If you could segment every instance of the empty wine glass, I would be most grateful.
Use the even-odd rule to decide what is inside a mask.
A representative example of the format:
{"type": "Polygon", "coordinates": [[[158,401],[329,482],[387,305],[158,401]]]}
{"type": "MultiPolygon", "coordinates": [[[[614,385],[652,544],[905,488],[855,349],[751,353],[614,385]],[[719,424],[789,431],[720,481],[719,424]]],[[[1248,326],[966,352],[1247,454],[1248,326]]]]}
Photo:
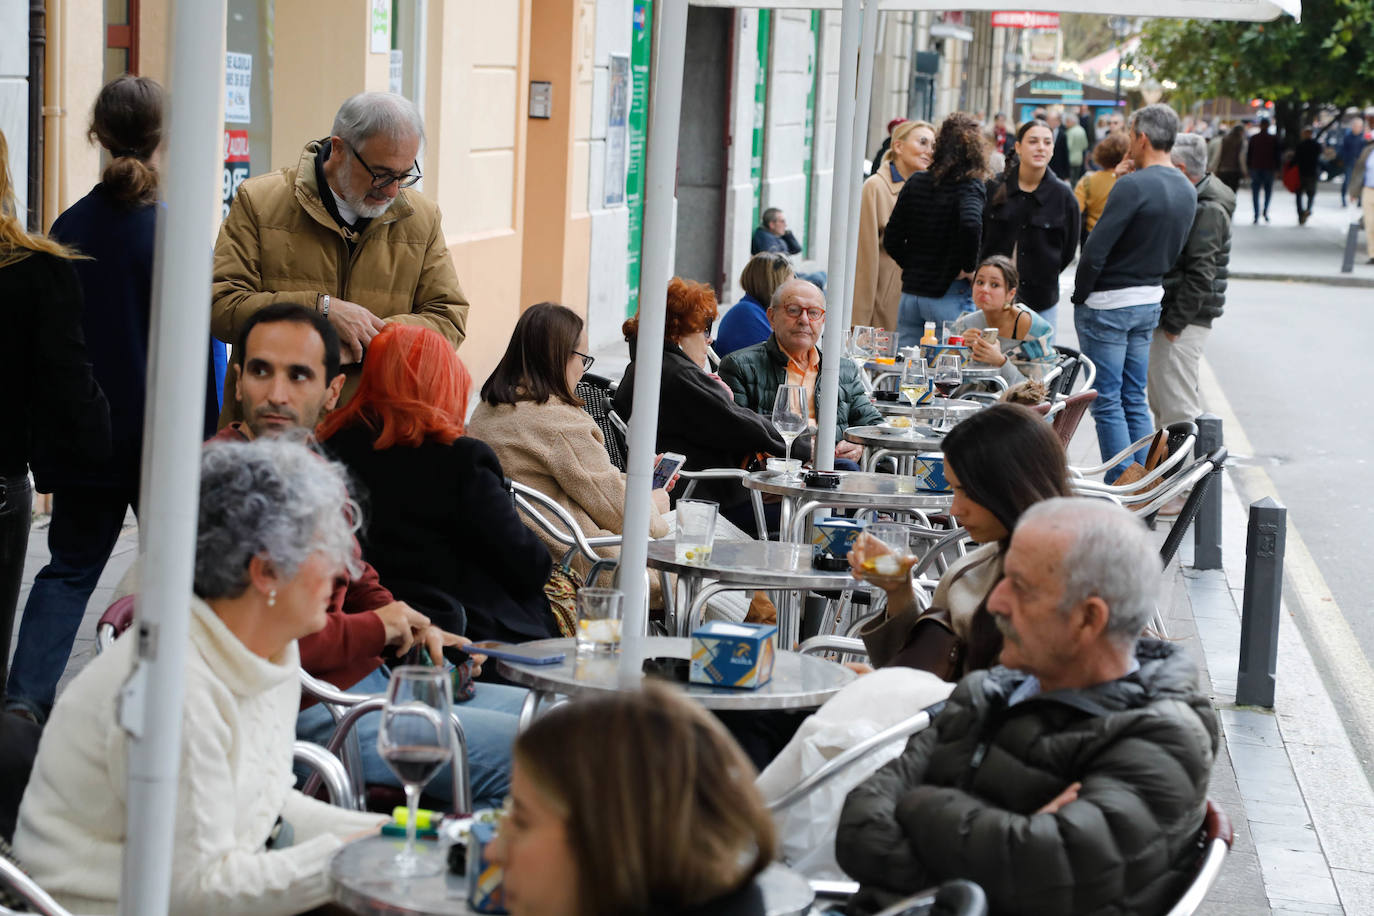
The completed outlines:
{"type": "Polygon", "coordinates": [[[793,441],[808,428],[808,413],[806,405],[806,388],[798,385],[783,385],[778,388],[773,409],[772,418],[774,424],[786,444],[786,457],[790,468],[790,451],[793,441]]]}
{"type": "MultiPolygon", "coordinates": [[[[962,381],[961,359],[959,354],[942,354],[938,359],[934,371],[934,385],[945,401],[958,389],[962,381]]],[[[948,428],[948,406],[946,402],[942,407],[942,413],[940,427],[943,431],[948,428]]]]}
{"type": "Polygon", "coordinates": [[[431,847],[423,855],[417,851],[415,843],[417,811],[422,787],[453,757],[451,720],[451,677],[444,667],[403,666],[393,670],[390,677],[377,742],[379,754],[404,785],[408,809],[406,844],[393,860],[394,873],[403,877],[439,874],[446,866],[446,858],[431,847]]]}
{"type": "Polygon", "coordinates": [[[904,363],[899,384],[899,389],[902,395],[906,397],[911,406],[911,429],[909,434],[914,436],[917,419],[916,414],[916,408],[919,400],[929,389],[929,375],[926,361],[918,356],[907,359],[904,363]]]}

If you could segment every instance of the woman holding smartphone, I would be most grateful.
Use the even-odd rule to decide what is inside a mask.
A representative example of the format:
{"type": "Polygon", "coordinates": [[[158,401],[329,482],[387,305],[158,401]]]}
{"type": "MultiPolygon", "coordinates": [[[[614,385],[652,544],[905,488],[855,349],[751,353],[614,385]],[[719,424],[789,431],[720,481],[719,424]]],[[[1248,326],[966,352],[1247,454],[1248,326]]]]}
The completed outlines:
{"type": "Polygon", "coordinates": [[[976,310],[962,316],[954,325],[956,333],[962,335],[975,361],[998,367],[1000,375],[1010,386],[1036,375],[1039,368],[1053,364],[1053,330],[1043,316],[1017,301],[1020,282],[1017,269],[1009,258],[995,255],[982,261],[974,277],[973,293],[976,310]]]}

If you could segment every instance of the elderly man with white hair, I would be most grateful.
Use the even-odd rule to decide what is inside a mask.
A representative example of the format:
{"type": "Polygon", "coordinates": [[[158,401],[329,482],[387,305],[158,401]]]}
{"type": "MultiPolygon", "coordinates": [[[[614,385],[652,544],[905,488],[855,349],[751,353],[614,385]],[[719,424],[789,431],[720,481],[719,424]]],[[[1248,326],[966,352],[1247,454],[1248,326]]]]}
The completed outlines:
{"type": "Polygon", "coordinates": [[[954,878],[973,880],[987,892],[991,912],[1064,914],[1165,912],[1191,880],[1211,768],[1218,745],[1218,721],[1185,650],[1175,644],[1143,636],[1161,583],[1159,558],[1142,523],[1121,507],[1099,500],[1060,498],[1038,504],[1022,515],[1005,556],[1004,575],[986,602],[1005,638],[999,666],[962,679],[930,727],[912,738],[903,754],[849,794],[835,843],[838,863],[862,885],[849,911],[866,914],[920,889],[954,878]]]}
{"type": "Polygon", "coordinates": [[[1181,254],[1162,282],[1164,290],[1158,327],[1154,330],[1150,349],[1147,392],[1152,413],[1158,426],[1196,418],[1203,411],[1198,386],[1198,367],[1213,321],[1222,314],[1226,293],[1235,193],[1218,178],[1207,172],[1207,146],[1198,134],[1179,135],[1170,154],[1172,163],[1191,180],[1197,190],[1197,206],[1192,226],[1181,254]]]}
{"type": "MultiPolygon", "coordinates": [[[[307,143],[296,166],[246,180],[239,188],[223,224],[215,248],[212,295],[212,334],[229,344],[236,340],[244,322],[257,310],[273,303],[295,303],[321,312],[338,332],[347,378],[340,404],[351,396],[365,348],[388,320],[434,328],[456,347],[464,340],[468,308],[447,247],[437,204],[410,188],[422,178],[417,157],[424,138],[423,119],[413,102],[395,93],[367,92],[350,97],[339,107],[329,137],[307,143]]],[[[226,398],[220,426],[237,419],[235,399],[226,398]]]]}

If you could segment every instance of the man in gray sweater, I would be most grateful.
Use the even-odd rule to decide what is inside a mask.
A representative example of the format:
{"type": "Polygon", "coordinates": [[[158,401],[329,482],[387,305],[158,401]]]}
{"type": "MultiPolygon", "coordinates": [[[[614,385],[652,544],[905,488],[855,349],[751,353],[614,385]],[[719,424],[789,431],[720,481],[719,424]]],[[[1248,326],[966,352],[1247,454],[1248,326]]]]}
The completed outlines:
{"type": "MultiPolygon", "coordinates": [[[[1195,214],[1197,195],[1192,183],[1169,160],[1179,126],[1178,116],[1167,105],[1155,104],[1136,111],[1130,121],[1130,158],[1135,169],[1117,181],[1081,255],[1072,300],[1075,306],[1075,326],[1083,353],[1097,365],[1097,397],[1092,409],[1103,461],[1125,450],[1131,443],[1148,435],[1153,429],[1146,393],[1151,337],[1159,321],[1164,277],[1182,251],[1195,214]]],[[[1113,482],[1134,461],[1145,463],[1143,448],[1107,472],[1107,482],[1113,482]]]]}

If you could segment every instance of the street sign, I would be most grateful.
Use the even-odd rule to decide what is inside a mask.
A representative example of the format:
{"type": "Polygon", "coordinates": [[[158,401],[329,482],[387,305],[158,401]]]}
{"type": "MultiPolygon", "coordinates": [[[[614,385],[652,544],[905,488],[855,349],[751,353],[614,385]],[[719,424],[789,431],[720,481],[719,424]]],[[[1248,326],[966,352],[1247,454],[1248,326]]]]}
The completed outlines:
{"type": "Polygon", "coordinates": [[[1055,12],[1009,11],[993,11],[991,15],[991,23],[993,27],[1028,29],[1059,29],[1059,14],[1055,12]]]}

